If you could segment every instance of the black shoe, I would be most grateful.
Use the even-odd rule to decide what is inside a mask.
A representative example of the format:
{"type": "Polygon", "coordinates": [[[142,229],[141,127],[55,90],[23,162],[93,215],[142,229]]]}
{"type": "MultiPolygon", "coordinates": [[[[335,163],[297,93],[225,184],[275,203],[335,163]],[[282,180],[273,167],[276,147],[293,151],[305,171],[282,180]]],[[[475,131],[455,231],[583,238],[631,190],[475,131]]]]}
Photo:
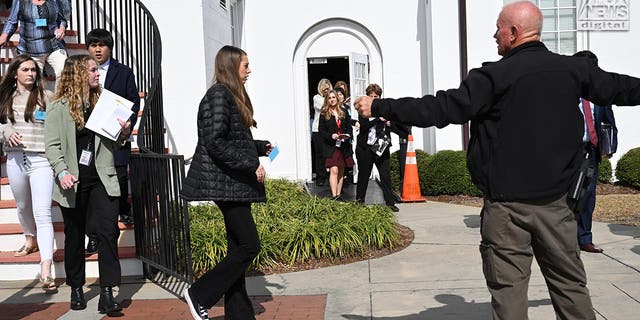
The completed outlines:
{"type": "Polygon", "coordinates": [[[123,224],[128,225],[134,224],[134,218],[129,215],[120,215],[120,220],[123,224]]]}
{"type": "Polygon", "coordinates": [[[82,287],[77,287],[79,288],[71,288],[70,309],[73,310],[82,310],[86,308],[86,303],[83,292],[82,287]]]}
{"type": "Polygon", "coordinates": [[[97,240],[90,238],[89,239],[85,252],[86,255],[90,255],[94,254],[98,252],[97,247],[97,240]]]}
{"type": "Polygon", "coordinates": [[[112,287],[104,286],[106,287],[101,287],[100,297],[99,300],[98,309],[99,313],[103,314],[107,314],[115,312],[118,312],[122,310],[122,306],[117,302],[115,300],[113,296],[112,287]]]}
{"type": "Polygon", "coordinates": [[[188,305],[191,314],[195,320],[209,320],[207,309],[203,306],[194,298],[190,292],[190,287],[187,287],[185,290],[183,295],[188,305]]]}
{"type": "Polygon", "coordinates": [[[393,204],[389,205],[386,205],[394,212],[398,212],[400,211],[398,207],[393,204]]]}

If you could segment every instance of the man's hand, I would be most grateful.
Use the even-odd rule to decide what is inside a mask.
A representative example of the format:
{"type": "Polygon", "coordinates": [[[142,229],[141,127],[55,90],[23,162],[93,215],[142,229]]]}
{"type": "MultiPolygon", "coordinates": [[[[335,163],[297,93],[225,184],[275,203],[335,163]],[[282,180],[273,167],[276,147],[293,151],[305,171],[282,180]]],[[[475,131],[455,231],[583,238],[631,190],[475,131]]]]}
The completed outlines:
{"type": "Polygon", "coordinates": [[[366,96],[361,96],[356,99],[354,105],[356,109],[361,116],[365,118],[370,118],[371,116],[371,105],[374,98],[366,96]]]}

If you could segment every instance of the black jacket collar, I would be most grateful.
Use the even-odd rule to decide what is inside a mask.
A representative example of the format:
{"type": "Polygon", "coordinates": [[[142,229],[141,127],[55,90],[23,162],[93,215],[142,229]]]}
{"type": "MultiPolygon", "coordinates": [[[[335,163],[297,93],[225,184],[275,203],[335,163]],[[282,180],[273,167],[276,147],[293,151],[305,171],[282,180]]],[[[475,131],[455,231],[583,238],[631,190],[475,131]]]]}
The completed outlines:
{"type": "Polygon", "coordinates": [[[542,42],[538,41],[530,41],[532,42],[527,42],[520,45],[514,48],[507,53],[502,59],[506,59],[516,54],[521,51],[529,49],[538,50],[542,50],[549,51],[546,47],[542,42]]]}

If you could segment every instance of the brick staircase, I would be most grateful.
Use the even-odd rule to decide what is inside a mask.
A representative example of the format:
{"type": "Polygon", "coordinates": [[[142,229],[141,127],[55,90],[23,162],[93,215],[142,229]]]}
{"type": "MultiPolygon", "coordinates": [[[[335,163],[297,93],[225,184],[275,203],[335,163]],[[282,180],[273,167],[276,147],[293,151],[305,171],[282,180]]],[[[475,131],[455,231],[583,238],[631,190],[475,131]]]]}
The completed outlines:
{"type": "MultiPolygon", "coordinates": [[[[0,160],[1,167],[0,172],[0,280],[23,280],[36,279],[40,271],[40,257],[38,252],[24,257],[13,257],[14,251],[21,247],[25,241],[18,219],[16,205],[6,174],[6,158],[3,154],[0,160]]],[[[134,230],[133,225],[129,226],[119,223],[120,235],[118,241],[120,262],[122,270],[122,276],[142,276],[142,264],[136,256],[134,230]]],[[[64,263],[64,242],[63,221],[59,206],[55,201],[52,205],[52,216],[54,227],[54,253],[52,271],[55,278],[65,278],[64,263]]],[[[15,48],[20,37],[17,32],[11,38],[8,45],[0,49],[0,69],[4,72],[11,61],[17,54],[15,48]]],[[[72,30],[66,30],[67,51],[69,55],[87,53],[84,44],[74,43],[77,38],[76,32],[72,30]]],[[[90,279],[99,277],[98,269],[97,254],[87,256],[86,274],[90,279]]],[[[8,11],[0,11],[0,28],[4,27],[4,21],[8,15],[8,11]]],[[[53,88],[53,77],[48,77],[45,85],[49,90],[53,88]]],[[[138,150],[135,140],[132,144],[133,153],[138,150]]],[[[143,99],[141,105],[140,118],[144,105],[143,99]]],[[[137,125],[134,129],[134,134],[137,134],[137,125]]],[[[144,93],[140,93],[141,98],[144,98],[144,93]]]]}

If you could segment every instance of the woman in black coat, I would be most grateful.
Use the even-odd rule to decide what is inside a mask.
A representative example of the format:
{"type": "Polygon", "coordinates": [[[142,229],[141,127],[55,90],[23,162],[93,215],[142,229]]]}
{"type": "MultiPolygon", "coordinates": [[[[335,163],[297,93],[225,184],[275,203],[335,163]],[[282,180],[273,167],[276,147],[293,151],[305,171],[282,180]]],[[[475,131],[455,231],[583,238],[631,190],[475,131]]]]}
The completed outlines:
{"type": "Polygon", "coordinates": [[[329,170],[329,181],[333,199],[338,200],[342,200],[341,195],[345,168],[350,168],[354,166],[353,155],[353,150],[350,142],[352,135],[352,130],[351,119],[339,103],[335,90],[331,90],[326,94],[319,121],[319,133],[324,143],[324,149],[325,165],[329,170]]]}
{"type": "Polygon", "coordinates": [[[184,291],[184,296],[194,319],[208,319],[208,311],[224,294],[225,300],[225,319],[255,319],[252,304],[247,295],[244,274],[250,263],[260,251],[260,242],[251,211],[251,202],[262,202],[266,200],[264,184],[265,172],[257,157],[268,155],[272,148],[268,141],[253,140],[251,128],[257,126],[253,116],[253,108],[244,86],[250,72],[248,58],[243,50],[230,46],[224,46],[217,54],[215,60],[215,83],[207,92],[201,102],[198,113],[198,142],[190,169],[185,180],[181,196],[188,201],[214,201],[221,210],[224,218],[228,244],[227,256],[184,291]]]}

